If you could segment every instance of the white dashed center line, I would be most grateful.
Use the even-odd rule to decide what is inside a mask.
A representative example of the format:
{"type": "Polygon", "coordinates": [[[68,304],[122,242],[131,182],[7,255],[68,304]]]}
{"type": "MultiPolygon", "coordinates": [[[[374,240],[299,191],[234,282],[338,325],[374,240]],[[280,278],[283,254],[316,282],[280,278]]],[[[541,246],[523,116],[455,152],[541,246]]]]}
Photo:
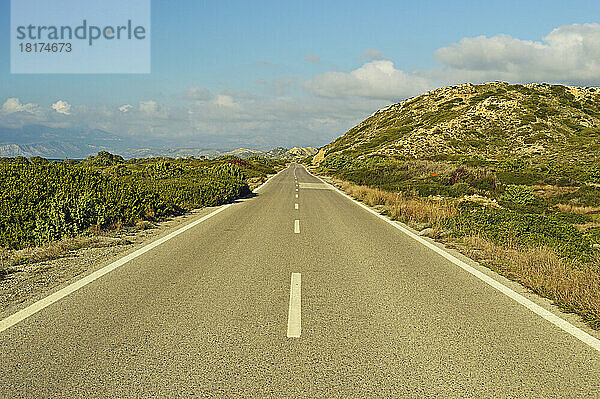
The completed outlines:
{"type": "Polygon", "coordinates": [[[295,210],[298,210],[299,208],[299,207],[298,203],[295,203],[295,210]]]}
{"type": "Polygon", "coordinates": [[[287,336],[289,338],[299,338],[301,334],[301,273],[292,273],[291,278],[291,283],[288,315],[287,336]]]}
{"type": "Polygon", "coordinates": [[[300,233],[300,222],[299,220],[295,220],[294,223],[294,233],[300,233]]]}
{"type": "Polygon", "coordinates": [[[298,194],[296,194],[295,197],[298,198],[298,194]]]}

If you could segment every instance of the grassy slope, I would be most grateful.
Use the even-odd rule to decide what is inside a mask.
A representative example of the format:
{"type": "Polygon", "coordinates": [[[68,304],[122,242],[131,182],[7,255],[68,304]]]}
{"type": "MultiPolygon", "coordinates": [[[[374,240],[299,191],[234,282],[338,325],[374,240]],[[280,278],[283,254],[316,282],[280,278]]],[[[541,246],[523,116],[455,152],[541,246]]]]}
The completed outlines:
{"type": "Polygon", "coordinates": [[[450,156],[463,156],[497,160],[507,157],[527,157],[537,163],[572,161],[588,163],[599,160],[600,141],[600,91],[595,88],[581,88],[533,84],[525,86],[502,83],[490,83],[483,85],[463,85],[438,89],[380,110],[336,140],[325,147],[326,154],[341,153],[356,157],[377,154],[426,158],[450,156]]]}

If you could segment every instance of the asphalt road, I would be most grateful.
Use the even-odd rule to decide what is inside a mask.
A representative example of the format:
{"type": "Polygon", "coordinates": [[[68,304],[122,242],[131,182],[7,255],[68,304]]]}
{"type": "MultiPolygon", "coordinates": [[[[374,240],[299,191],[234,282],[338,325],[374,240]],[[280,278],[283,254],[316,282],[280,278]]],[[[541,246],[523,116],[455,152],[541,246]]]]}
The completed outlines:
{"type": "Polygon", "coordinates": [[[254,198],[244,199],[0,333],[0,398],[146,397],[358,397],[484,397],[600,398],[600,353],[530,311],[334,191],[294,163],[267,183],[254,198]],[[300,185],[296,192],[295,173],[300,185]]]}

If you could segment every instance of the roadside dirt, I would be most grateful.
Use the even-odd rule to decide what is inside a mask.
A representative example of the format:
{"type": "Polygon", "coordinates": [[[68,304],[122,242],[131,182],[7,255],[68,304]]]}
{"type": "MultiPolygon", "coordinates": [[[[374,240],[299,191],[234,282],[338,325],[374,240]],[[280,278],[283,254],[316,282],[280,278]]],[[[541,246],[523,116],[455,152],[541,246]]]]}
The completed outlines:
{"type": "Polygon", "coordinates": [[[86,275],[115,260],[129,251],[133,251],[141,247],[170,230],[175,229],[201,213],[207,213],[207,208],[190,211],[186,214],[153,224],[152,228],[141,230],[130,229],[104,236],[95,237],[94,246],[70,251],[56,259],[10,266],[10,272],[0,280],[0,319],[4,318],[26,306],[46,296],[50,293],[86,275]]]}

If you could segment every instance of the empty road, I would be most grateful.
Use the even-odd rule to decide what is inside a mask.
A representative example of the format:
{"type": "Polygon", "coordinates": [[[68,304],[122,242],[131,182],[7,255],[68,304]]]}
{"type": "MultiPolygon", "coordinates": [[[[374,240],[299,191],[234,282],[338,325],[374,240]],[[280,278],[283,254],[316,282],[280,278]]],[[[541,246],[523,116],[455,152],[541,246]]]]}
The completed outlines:
{"type": "Polygon", "coordinates": [[[300,165],[293,164],[266,183],[255,196],[236,203],[0,332],[0,398],[151,397],[266,397],[347,398],[352,397],[587,398],[600,398],[600,353],[359,206],[305,171],[300,165]]]}

